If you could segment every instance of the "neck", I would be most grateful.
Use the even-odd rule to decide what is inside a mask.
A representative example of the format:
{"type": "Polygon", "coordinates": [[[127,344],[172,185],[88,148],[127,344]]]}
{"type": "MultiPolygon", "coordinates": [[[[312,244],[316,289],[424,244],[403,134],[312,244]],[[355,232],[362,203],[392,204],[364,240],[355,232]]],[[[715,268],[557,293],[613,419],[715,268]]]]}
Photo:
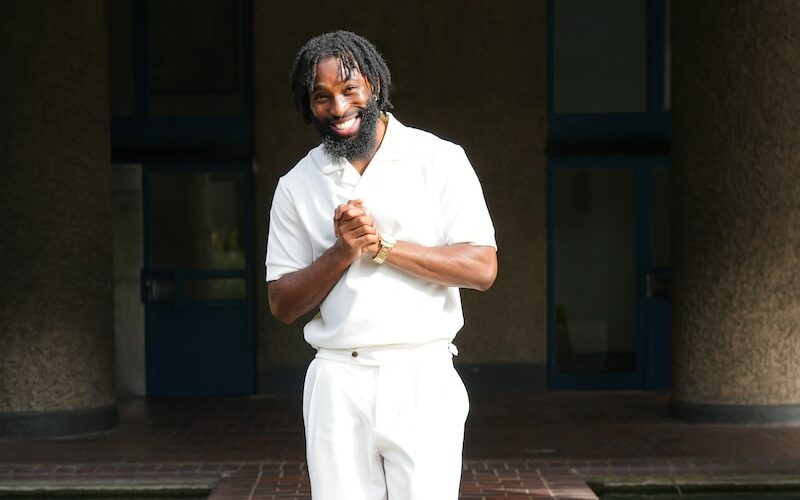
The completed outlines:
{"type": "Polygon", "coordinates": [[[376,135],[373,147],[371,149],[367,155],[362,159],[352,160],[350,162],[357,171],[362,175],[365,171],[381,144],[386,132],[388,121],[388,116],[382,112],[376,124],[376,135]]]}

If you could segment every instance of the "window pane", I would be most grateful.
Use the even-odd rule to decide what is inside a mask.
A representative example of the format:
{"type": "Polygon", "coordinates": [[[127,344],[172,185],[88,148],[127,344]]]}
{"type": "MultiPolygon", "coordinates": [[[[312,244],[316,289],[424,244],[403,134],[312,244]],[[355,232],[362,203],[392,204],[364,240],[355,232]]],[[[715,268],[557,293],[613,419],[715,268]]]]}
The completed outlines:
{"type": "Polygon", "coordinates": [[[635,372],[635,219],[634,170],[629,168],[603,169],[584,169],[564,168],[556,171],[555,277],[557,364],[560,373],[595,372],[635,372]]]}
{"type": "Polygon", "coordinates": [[[645,112],[647,95],[646,49],[647,45],[646,10],[646,0],[554,0],[554,111],[560,113],[645,112]]]}
{"type": "Polygon", "coordinates": [[[243,240],[243,175],[238,173],[158,172],[151,175],[151,201],[152,247],[151,266],[157,270],[202,270],[245,269],[245,258],[243,240]]]}
{"type": "Polygon", "coordinates": [[[168,2],[151,0],[147,4],[149,100],[151,115],[185,116],[190,115],[233,115],[241,113],[240,79],[239,4],[238,0],[172,0],[168,2]]]}
{"type": "Polygon", "coordinates": [[[244,278],[210,278],[206,279],[195,279],[184,281],[184,295],[187,300],[199,301],[206,300],[242,300],[246,298],[245,282],[244,278]]]}

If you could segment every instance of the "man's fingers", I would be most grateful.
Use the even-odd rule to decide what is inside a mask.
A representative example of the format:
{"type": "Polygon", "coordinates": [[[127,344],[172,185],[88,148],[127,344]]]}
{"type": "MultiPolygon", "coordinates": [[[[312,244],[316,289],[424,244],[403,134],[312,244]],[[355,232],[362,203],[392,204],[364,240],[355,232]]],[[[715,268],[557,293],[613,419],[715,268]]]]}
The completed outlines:
{"type": "Polygon", "coordinates": [[[348,231],[341,231],[341,236],[338,242],[353,251],[357,251],[362,255],[371,248],[375,248],[379,240],[379,236],[373,227],[369,226],[360,226],[356,228],[348,231]]]}
{"type": "Polygon", "coordinates": [[[371,234],[366,234],[356,239],[355,242],[361,248],[362,254],[370,248],[376,246],[379,240],[379,236],[374,233],[369,233],[371,234]]]}
{"type": "Polygon", "coordinates": [[[335,210],[333,219],[334,229],[335,236],[338,238],[340,233],[338,226],[344,212],[351,209],[352,205],[348,201],[348,203],[338,205],[335,210]]]}
{"type": "Polygon", "coordinates": [[[342,235],[343,230],[348,230],[341,227],[342,223],[350,223],[348,228],[357,227],[365,223],[371,225],[372,225],[372,220],[357,222],[353,224],[353,220],[366,215],[366,210],[362,208],[363,200],[359,199],[350,200],[346,203],[338,205],[335,210],[333,221],[334,227],[334,233],[337,239],[342,235]]]}
{"type": "Polygon", "coordinates": [[[355,200],[351,200],[346,203],[338,205],[335,210],[334,217],[334,221],[337,222],[341,219],[343,215],[350,213],[365,213],[365,211],[362,207],[363,201],[359,199],[355,200]]]}
{"type": "Polygon", "coordinates": [[[333,219],[336,223],[340,218],[343,212],[350,208],[350,205],[346,203],[347,204],[341,204],[336,207],[333,219]]]}
{"type": "Polygon", "coordinates": [[[366,215],[366,211],[362,208],[355,207],[351,207],[340,215],[338,222],[342,223],[366,215]]]}
{"type": "Polygon", "coordinates": [[[357,227],[350,230],[350,234],[355,238],[359,238],[366,235],[378,234],[373,226],[364,225],[357,227]]]}
{"type": "Polygon", "coordinates": [[[345,203],[341,204],[336,207],[336,213],[340,213],[345,211],[351,208],[358,207],[363,207],[363,200],[359,199],[350,200],[345,203]]]}
{"type": "Polygon", "coordinates": [[[340,232],[349,230],[357,228],[357,227],[366,226],[374,227],[374,222],[372,218],[367,215],[361,215],[350,219],[343,219],[339,221],[338,226],[340,232]]]}
{"type": "Polygon", "coordinates": [[[358,225],[360,226],[348,227],[339,227],[339,233],[341,238],[351,241],[365,235],[372,234],[377,234],[377,232],[373,226],[365,225],[358,225]]]}

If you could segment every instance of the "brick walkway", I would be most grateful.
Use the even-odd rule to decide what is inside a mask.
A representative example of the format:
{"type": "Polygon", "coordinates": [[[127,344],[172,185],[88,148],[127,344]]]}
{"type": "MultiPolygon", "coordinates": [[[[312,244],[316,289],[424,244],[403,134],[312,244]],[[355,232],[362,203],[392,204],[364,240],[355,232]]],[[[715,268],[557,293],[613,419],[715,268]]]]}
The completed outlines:
{"type": "MultiPolygon", "coordinates": [[[[667,395],[651,393],[592,393],[510,393],[472,396],[472,409],[467,429],[461,499],[597,498],[587,483],[658,481],[666,484],[702,480],[724,481],[759,478],[788,482],[800,476],[800,426],[751,426],[688,424],[666,416],[667,395]]],[[[305,473],[300,405],[295,399],[249,398],[159,399],[125,401],[120,404],[121,427],[108,433],[72,438],[28,441],[0,439],[0,497],[4,488],[83,485],[88,483],[111,490],[134,483],[143,489],[190,487],[211,490],[210,499],[309,499],[308,485],[305,473]]]]}

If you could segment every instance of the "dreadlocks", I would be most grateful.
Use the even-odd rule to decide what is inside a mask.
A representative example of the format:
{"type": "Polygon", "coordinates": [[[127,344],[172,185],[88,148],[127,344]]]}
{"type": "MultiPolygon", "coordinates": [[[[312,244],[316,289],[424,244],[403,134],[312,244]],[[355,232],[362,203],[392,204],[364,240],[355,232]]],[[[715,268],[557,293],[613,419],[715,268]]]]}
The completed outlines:
{"type": "Polygon", "coordinates": [[[391,83],[391,74],[384,60],[372,43],[360,36],[348,31],[336,31],[317,36],[308,41],[297,53],[291,76],[291,86],[296,108],[301,112],[305,123],[311,123],[311,114],[309,98],[316,75],[316,66],[321,61],[332,57],[340,60],[340,69],[344,78],[349,78],[354,70],[358,70],[369,83],[373,92],[377,97],[377,106],[381,112],[390,111],[393,107],[389,100],[389,87],[391,83]]]}

